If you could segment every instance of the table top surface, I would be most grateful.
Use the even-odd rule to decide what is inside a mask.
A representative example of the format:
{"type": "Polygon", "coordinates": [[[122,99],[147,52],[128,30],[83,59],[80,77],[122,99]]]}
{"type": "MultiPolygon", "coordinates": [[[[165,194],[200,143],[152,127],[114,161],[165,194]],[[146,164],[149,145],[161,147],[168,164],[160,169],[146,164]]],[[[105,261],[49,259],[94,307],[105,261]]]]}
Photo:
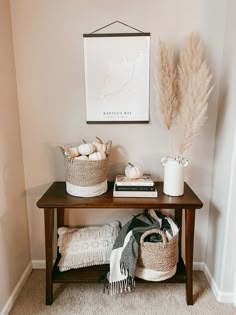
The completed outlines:
{"type": "Polygon", "coordinates": [[[180,208],[199,209],[203,207],[203,203],[187,184],[184,185],[184,195],[177,197],[168,196],[163,193],[163,182],[154,182],[158,191],[158,197],[152,198],[143,198],[113,197],[113,190],[114,182],[108,182],[108,188],[107,192],[99,196],[93,197],[77,197],[69,195],[66,191],[66,182],[54,182],[40,199],[38,200],[37,205],[40,208],[161,208],[176,209],[180,208]]]}

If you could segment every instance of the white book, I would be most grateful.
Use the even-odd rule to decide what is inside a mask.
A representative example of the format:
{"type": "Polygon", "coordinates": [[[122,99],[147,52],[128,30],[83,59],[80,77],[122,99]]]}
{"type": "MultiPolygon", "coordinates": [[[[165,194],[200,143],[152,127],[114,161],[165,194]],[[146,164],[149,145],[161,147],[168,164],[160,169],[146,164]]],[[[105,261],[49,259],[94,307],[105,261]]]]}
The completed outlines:
{"type": "Polygon", "coordinates": [[[117,191],[114,185],[113,193],[113,197],[134,197],[151,198],[156,198],[158,197],[158,193],[156,188],[154,191],[117,191]]]}
{"type": "Polygon", "coordinates": [[[116,179],[115,184],[119,186],[153,186],[154,184],[154,182],[150,174],[144,174],[141,178],[135,179],[131,179],[122,174],[120,174],[116,176],[116,179]]]}

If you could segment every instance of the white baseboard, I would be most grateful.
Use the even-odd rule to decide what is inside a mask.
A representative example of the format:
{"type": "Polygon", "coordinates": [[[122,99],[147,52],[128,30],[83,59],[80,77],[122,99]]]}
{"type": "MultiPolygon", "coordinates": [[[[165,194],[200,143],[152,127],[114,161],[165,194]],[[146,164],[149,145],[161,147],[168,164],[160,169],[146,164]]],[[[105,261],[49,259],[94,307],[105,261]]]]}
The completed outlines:
{"type": "Polygon", "coordinates": [[[205,263],[203,262],[193,262],[193,270],[198,271],[203,271],[204,273],[205,267],[205,263]]]}
{"type": "Polygon", "coordinates": [[[207,279],[212,291],[215,296],[216,300],[222,303],[230,303],[234,304],[235,307],[236,305],[235,301],[236,297],[234,292],[226,292],[219,290],[219,288],[209,270],[207,266],[204,262],[193,262],[193,270],[203,271],[207,279]]]}
{"type": "Polygon", "coordinates": [[[21,290],[29,276],[32,270],[32,262],[30,262],[26,268],[18,282],[3,308],[0,312],[0,315],[5,315],[9,314],[10,311],[21,290]]]}
{"type": "Polygon", "coordinates": [[[46,269],[46,261],[44,260],[32,260],[32,268],[35,269],[46,269]]]}
{"type": "MultiPolygon", "coordinates": [[[[32,260],[32,269],[46,269],[46,261],[44,260],[32,260]]],[[[55,258],[53,261],[54,264],[55,260],[55,258]]]]}
{"type": "Polygon", "coordinates": [[[206,264],[204,262],[204,272],[206,277],[213,292],[217,300],[218,301],[222,303],[231,303],[235,305],[234,303],[235,301],[235,296],[234,292],[227,292],[219,290],[219,288],[212,275],[206,264]]]}

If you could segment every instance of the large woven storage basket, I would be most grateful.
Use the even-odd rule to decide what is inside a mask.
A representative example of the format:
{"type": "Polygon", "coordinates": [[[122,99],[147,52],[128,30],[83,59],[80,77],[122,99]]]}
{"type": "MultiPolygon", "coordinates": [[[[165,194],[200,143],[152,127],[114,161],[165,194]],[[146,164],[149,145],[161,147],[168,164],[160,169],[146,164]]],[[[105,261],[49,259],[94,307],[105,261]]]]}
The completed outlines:
{"type": "Polygon", "coordinates": [[[68,193],[74,196],[83,197],[90,197],[100,195],[107,191],[107,185],[108,163],[108,157],[103,160],[87,160],[89,161],[84,160],[70,159],[64,156],[66,179],[66,189],[68,193]]]}
{"type": "Polygon", "coordinates": [[[178,233],[168,242],[165,232],[158,229],[152,229],[147,231],[141,236],[139,250],[139,254],[137,263],[136,276],[143,279],[151,281],[161,281],[171,277],[175,274],[178,260],[178,233]],[[146,237],[152,234],[160,234],[162,238],[162,242],[145,242],[146,237]]]}

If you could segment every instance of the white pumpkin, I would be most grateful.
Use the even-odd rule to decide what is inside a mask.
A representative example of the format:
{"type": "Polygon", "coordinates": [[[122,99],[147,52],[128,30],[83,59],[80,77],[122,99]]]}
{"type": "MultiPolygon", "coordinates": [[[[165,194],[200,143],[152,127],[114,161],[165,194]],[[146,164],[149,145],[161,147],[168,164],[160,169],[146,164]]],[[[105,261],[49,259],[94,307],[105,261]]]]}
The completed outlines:
{"type": "Polygon", "coordinates": [[[139,165],[134,165],[130,163],[127,164],[129,164],[125,169],[125,173],[126,177],[131,178],[129,179],[134,179],[141,178],[143,174],[143,167],[139,165]]]}
{"type": "Polygon", "coordinates": [[[106,154],[103,152],[95,152],[89,155],[89,160],[102,160],[106,159],[106,154]]]}
{"type": "Polygon", "coordinates": [[[77,147],[71,147],[69,148],[68,149],[68,150],[70,154],[71,157],[74,158],[79,156],[79,153],[77,147]]]}
{"type": "Polygon", "coordinates": [[[74,160],[88,160],[88,156],[84,155],[80,155],[80,156],[74,158],[74,160]]]}
{"type": "MultiPolygon", "coordinates": [[[[77,149],[78,149],[78,152],[82,155],[89,155],[96,151],[96,147],[91,143],[82,143],[84,144],[80,144],[77,149]]],[[[84,139],[83,141],[85,142],[84,139]]]]}
{"type": "Polygon", "coordinates": [[[92,143],[96,148],[96,151],[99,152],[103,152],[105,153],[107,147],[105,143],[103,143],[103,141],[98,137],[96,137],[97,140],[92,143]]]}

